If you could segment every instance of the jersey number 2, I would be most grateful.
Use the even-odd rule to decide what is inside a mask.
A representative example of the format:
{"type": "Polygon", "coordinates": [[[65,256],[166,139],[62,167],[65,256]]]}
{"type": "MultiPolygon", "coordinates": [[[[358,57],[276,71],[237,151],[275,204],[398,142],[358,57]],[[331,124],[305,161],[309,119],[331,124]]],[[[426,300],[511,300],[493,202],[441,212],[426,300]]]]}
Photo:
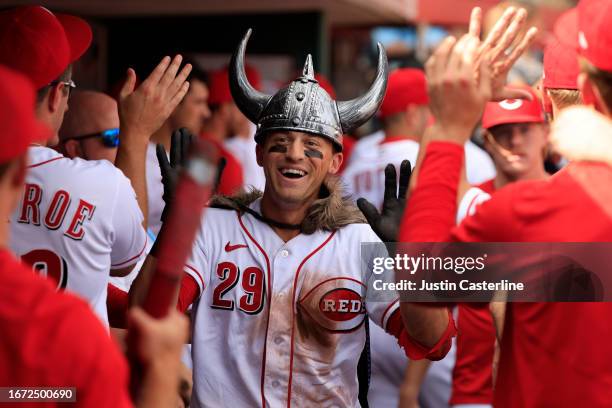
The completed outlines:
{"type": "MultiPolygon", "coordinates": [[[[242,273],[241,285],[244,293],[240,298],[238,304],[238,308],[242,311],[248,314],[257,314],[262,310],[265,292],[264,285],[264,273],[260,268],[254,267],[248,267],[242,273]]],[[[219,309],[234,310],[234,300],[228,299],[223,299],[223,296],[233,289],[240,279],[241,272],[235,264],[230,262],[222,262],[217,265],[216,276],[220,279],[220,283],[216,286],[213,292],[213,298],[211,307],[219,309]]]]}
{"type": "Polygon", "coordinates": [[[22,261],[30,265],[37,273],[50,279],[56,284],[56,289],[61,290],[65,289],[67,284],[67,274],[68,274],[66,261],[59,255],[49,250],[43,249],[35,249],[21,256],[22,261]]]}

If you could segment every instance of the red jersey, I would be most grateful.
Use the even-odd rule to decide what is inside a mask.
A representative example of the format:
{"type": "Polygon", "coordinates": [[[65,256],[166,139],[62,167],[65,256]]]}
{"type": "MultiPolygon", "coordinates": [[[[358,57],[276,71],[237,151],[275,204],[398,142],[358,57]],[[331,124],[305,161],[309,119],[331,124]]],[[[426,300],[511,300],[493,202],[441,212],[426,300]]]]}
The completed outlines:
{"type": "MultiPolygon", "coordinates": [[[[85,302],[67,293],[57,293],[49,281],[37,275],[21,264],[6,250],[0,250],[0,387],[76,387],[76,407],[132,407],[128,391],[128,368],[125,360],[101,323],[85,302]]],[[[42,406],[61,407],[66,403],[20,403],[20,407],[42,406]]]]}
{"type": "MultiPolygon", "coordinates": [[[[478,242],[612,242],[612,167],[602,162],[588,161],[574,162],[547,180],[512,183],[495,193],[490,200],[482,204],[473,216],[466,218],[460,226],[453,227],[457,188],[463,160],[463,147],[451,142],[433,142],[429,146],[402,224],[400,239],[416,242],[447,241],[478,242]]],[[[494,407],[612,407],[612,349],[608,346],[612,335],[612,303],[509,303],[507,307],[504,333],[494,398],[494,407]]]]}
{"type": "MultiPolygon", "coordinates": [[[[459,303],[457,307],[457,321],[456,360],[453,372],[452,391],[450,405],[465,404],[491,404],[493,399],[492,374],[492,367],[496,334],[493,320],[487,303],[459,303]]],[[[490,195],[495,191],[494,178],[476,186],[490,195]]]]}
{"type": "Polygon", "coordinates": [[[239,161],[219,142],[205,134],[202,134],[201,137],[206,140],[214,144],[219,150],[220,157],[224,158],[226,161],[218,186],[217,193],[224,195],[233,195],[244,186],[243,170],[239,161]]]}

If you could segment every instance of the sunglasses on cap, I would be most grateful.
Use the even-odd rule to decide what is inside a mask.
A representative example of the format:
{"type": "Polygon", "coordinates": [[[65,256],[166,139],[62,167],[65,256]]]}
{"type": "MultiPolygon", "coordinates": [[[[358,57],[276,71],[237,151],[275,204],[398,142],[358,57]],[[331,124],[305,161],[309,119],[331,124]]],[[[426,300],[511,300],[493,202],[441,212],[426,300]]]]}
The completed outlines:
{"type": "Polygon", "coordinates": [[[119,135],[120,131],[119,128],[115,128],[111,129],[108,129],[100,132],[78,136],[70,138],[68,140],[72,139],[73,140],[82,140],[92,138],[100,138],[104,146],[110,148],[117,147],[119,144],[119,135]]]}
{"type": "Polygon", "coordinates": [[[58,84],[62,84],[67,88],[68,92],[68,96],[70,96],[71,91],[77,87],[75,82],[72,79],[68,81],[64,81],[56,80],[49,83],[49,86],[54,86],[58,84]]]}

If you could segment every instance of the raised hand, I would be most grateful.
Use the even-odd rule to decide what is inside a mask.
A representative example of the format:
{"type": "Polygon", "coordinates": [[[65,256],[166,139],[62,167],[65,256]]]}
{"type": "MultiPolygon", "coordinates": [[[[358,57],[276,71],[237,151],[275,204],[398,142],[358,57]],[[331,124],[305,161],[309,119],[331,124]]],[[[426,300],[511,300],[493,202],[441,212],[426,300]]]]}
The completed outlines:
{"type": "Polygon", "coordinates": [[[478,63],[479,38],[469,33],[457,40],[453,37],[447,37],[428,60],[426,64],[426,73],[428,82],[431,111],[436,120],[432,133],[431,140],[439,139],[450,140],[463,144],[467,141],[481,116],[485,105],[491,98],[492,93],[491,88],[490,66],[487,55],[478,63]],[[479,73],[477,81],[474,74],[477,69],[479,73]]]}
{"type": "Polygon", "coordinates": [[[403,160],[400,166],[399,189],[398,188],[396,170],[394,164],[388,164],[385,169],[385,183],[384,198],[382,210],[380,214],[376,207],[366,199],[362,198],[357,200],[357,205],[364,215],[374,231],[383,242],[396,242],[406,202],[406,197],[411,176],[411,166],[409,160],[403,160]]]}
{"type": "Polygon", "coordinates": [[[120,92],[119,99],[119,111],[123,144],[125,138],[135,138],[142,142],[148,143],[150,136],[157,131],[185,96],[190,85],[186,80],[192,68],[190,64],[186,65],[179,71],[183,56],[178,55],[171,59],[165,56],[147,78],[136,88],[136,75],[133,69],[129,68],[127,78],[120,92]]]}
{"type": "MultiPolygon", "coordinates": [[[[488,34],[486,39],[479,44],[476,54],[476,68],[474,72],[477,82],[479,81],[479,72],[478,65],[487,60],[491,74],[491,82],[492,100],[499,101],[506,99],[519,98],[532,99],[531,95],[527,90],[513,89],[506,87],[507,76],[511,68],[534,40],[538,29],[534,27],[524,30],[527,14],[526,10],[508,7],[488,34]],[[515,44],[514,48],[510,48],[515,44]]],[[[482,10],[477,7],[472,10],[470,19],[469,34],[476,38],[480,38],[482,22],[482,10]]]]}

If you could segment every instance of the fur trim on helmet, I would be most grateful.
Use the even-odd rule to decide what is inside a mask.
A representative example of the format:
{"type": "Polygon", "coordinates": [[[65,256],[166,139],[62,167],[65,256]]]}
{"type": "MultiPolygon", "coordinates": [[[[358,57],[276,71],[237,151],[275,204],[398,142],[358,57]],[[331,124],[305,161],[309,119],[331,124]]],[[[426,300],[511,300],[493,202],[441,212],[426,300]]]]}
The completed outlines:
{"type": "MultiPolygon", "coordinates": [[[[365,223],[366,221],[360,210],[355,206],[350,198],[344,194],[341,182],[337,177],[329,177],[324,183],[321,189],[321,197],[314,202],[311,207],[302,223],[301,232],[305,234],[311,234],[318,230],[330,231],[335,230],[354,223],[365,223]]],[[[256,200],[262,197],[263,193],[258,190],[254,189],[249,192],[243,193],[230,197],[217,195],[211,199],[210,206],[231,209],[244,213],[242,206],[248,206],[256,200]]]]}
{"type": "Polygon", "coordinates": [[[612,165],[612,121],[596,111],[590,108],[582,106],[574,106],[562,110],[559,116],[552,125],[551,141],[556,150],[571,161],[591,161],[602,162],[612,165]]]}

